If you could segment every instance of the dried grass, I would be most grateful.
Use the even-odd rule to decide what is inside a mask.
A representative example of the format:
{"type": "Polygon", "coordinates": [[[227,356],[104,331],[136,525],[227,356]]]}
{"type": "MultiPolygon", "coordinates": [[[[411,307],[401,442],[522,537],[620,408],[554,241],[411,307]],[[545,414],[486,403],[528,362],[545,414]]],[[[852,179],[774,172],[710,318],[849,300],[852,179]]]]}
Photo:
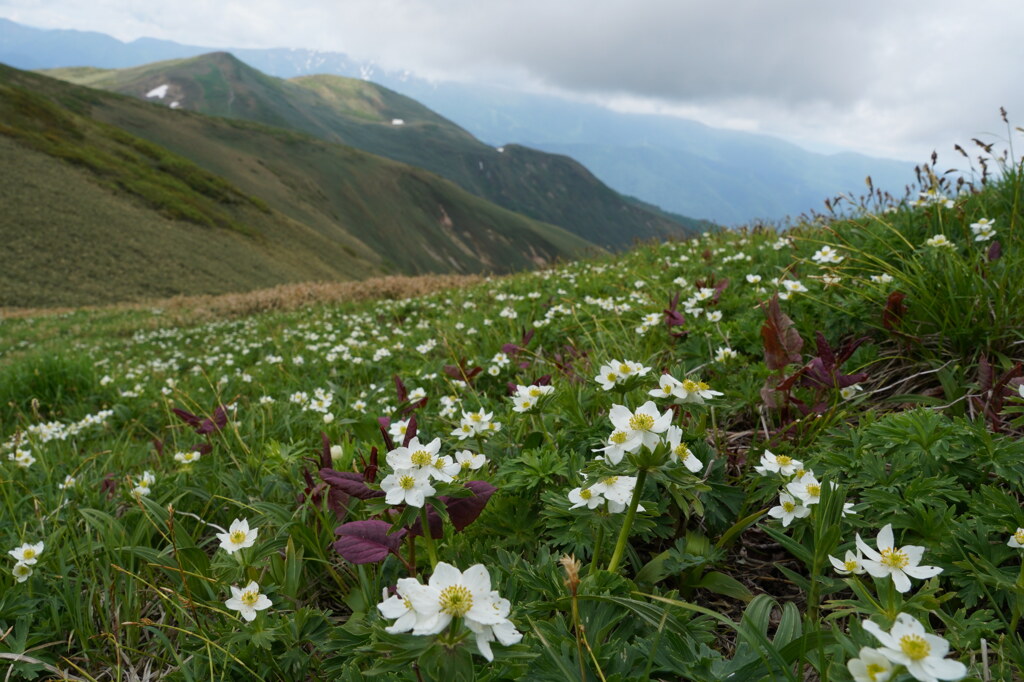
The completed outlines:
{"type": "Polygon", "coordinates": [[[344,282],[310,282],[280,285],[267,289],[218,295],[180,296],[165,299],[78,308],[0,308],[0,318],[20,318],[53,316],[81,310],[107,311],[160,309],[165,314],[181,320],[194,322],[255,314],[270,311],[287,311],[318,304],[362,301],[367,300],[395,300],[424,295],[445,289],[465,287],[481,282],[483,278],[477,275],[443,275],[391,276],[344,282]]]}

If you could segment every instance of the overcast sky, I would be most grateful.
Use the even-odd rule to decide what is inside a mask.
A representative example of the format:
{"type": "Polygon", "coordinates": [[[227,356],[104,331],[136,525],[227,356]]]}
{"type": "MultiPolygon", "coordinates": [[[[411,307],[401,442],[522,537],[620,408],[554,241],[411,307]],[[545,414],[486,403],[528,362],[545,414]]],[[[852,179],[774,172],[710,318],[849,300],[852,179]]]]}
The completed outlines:
{"type": "Polygon", "coordinates": [[[1006,106],[1012,124],[1024,124],[1024,3],[1019,0],[863,0],[852,2],[821,0],[180,0],[0,0],[0,16],[36,27],[94,30],[125,40],[146,36],[211,47],[297,47],[337,51],[393,69],[408,69],[425,77],[485,82],[559,93],[631,111],[671,113],[719,126],[780,135],[816,149],[851,149],[874,155],[921,161],[936,148],[944,161],[956,162],[952,144],[983,136],[987,141],[1008,136],[997,109],[1006,106]]]}

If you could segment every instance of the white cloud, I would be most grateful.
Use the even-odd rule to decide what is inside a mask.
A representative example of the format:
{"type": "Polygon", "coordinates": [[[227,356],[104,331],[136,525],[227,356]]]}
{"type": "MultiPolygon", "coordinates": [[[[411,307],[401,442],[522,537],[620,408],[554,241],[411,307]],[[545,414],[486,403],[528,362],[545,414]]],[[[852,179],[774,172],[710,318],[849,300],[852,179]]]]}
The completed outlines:
{"type": "Polygon", "coordinates": [[[422,76],[507,83],[613,103],[620,107],[684,114],[710,124],[777,134],[816,145],[836,145],[871,153],[920,160],[934,148],[950,151],[952,144],[1000,127],[999,105],[1024,119],[1024,91],[1016,87],[1024,73],[1024,43],[1017,34],[1024,23],[1024,4],[1010,0],[968,3],[945,0],[865,0],[851,4],[815,0],[486,0],[315,0],[298,3],[279,0],[187,0],[136,3],[123,0],[0,0],[0,16],[41,27],[95,30],[126,40],[147,36],[212,47],[296,47],[338,51],[394,69],[410,69],[422,76]]]}

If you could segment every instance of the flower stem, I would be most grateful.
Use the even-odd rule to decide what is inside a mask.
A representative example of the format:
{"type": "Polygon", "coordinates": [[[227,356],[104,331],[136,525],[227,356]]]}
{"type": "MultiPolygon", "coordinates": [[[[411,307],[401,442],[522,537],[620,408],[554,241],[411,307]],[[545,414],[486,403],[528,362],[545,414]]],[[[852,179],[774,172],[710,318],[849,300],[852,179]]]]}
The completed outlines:
{"type": "Polygon", "coordinates": [[[646,479],[647,472],[644,468],[638,471],[635,487],[625,519],[610,561],[608,567],[608,571],[615,572],[620,564],[629,536],[646,479]]]}
{"type": "Polygon", "coordinates": [[[430,530],[426,505],[425,503],[420,512],[422,530],[425,544],[432,569],[436,567],[438,560],[434,543],[430,530]]]}

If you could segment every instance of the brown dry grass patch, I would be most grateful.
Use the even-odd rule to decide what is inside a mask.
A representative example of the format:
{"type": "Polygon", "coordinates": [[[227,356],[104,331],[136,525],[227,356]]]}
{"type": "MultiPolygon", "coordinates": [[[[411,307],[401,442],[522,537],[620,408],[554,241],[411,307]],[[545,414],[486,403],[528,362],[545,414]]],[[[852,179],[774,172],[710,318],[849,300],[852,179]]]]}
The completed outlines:
{"type": "Polygon", "coordinates": [[[280,285],[266,289],[217,295],[179,296],[164,299],[77,308],[0,308],[0,318],[21,318],[53,316],[81,310],[107,311],[160,309],[163,313],[180,321],[197,322],[221,318],[244,316],[271,311],[289,311],[312,305],[373,300],[396,300],[426,295],[440,290],[470,286],[482,281],[483,277],[476,275],[443,275],[391,276],[344,282],[311,282],[280,285]]]}

